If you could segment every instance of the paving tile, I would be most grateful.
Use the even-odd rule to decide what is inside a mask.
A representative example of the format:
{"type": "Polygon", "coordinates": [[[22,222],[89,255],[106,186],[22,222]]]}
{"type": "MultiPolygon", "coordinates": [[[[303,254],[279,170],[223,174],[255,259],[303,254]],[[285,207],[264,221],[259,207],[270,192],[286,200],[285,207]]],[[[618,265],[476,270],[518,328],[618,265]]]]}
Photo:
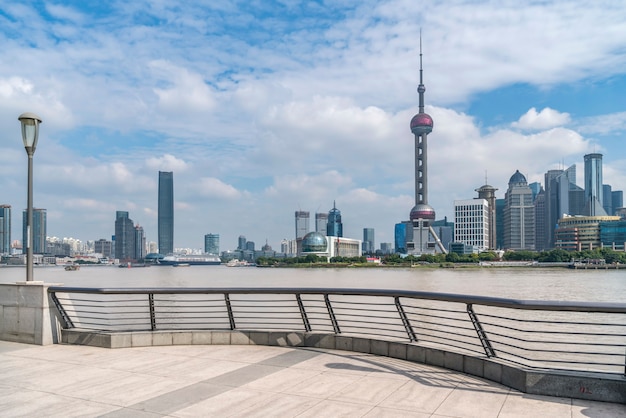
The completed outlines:
{"type": "Polygon", "coordinates": [[[321,402],[320,399],[294,395],[280,394],[274,394],[267,397],[260,402],[246,409],[231,415],[233,417],[239,417],[252,418],[257,417],[261,418],[274,417],[295,417],[303,413],[321,402]]]}
{"type": "Polygon", "coordinates": [[[362,417],[370,411],[372,410],[372,406],[368,405],[351,403],[347,402],[342,402],[330,400],[325,400],[313,406],[304,412],[298,415],[298,418],[308,418],[331,417],[337,418],[340,417],[362,417]]]}
{"type": "Polygon", "coordinates": [[[259,391],[246,388],[233,389],[174,412],[169,415],[181,418],[193,418],[201,416],[212,416],[221,417],[230,416],[240,413],[245,410],[253,408],[256,405],[264,401],[268,396],[268,392],[259,391]]]}
{"type": "Polygon", "coordinates": [[[452,392],[455,388],[448,386],[432,385],[414,381],[411,381],[406,383],[391,394],[378,405],[382,407],[398,409],[405,411],[411,411],[428,414],[432,414],[441,406],[444,401],[452,392]]]}
{"type": "Polygon", "coordinates": [[[571,417],[574,418],[592,417],[605,418],[622,418],[626,417],[626,404],[621,404],[572,399],[572,412],[571,417]]]}
{"type": "Polygon", "coordinates": [[[546,416],[552,418],[571,418],[571,399],[567,398],[561,398],[526,394],[515,391],[510,391],[497,418],[518,418],[532,416],[546,416]]]}
{"type": "Polygon", "coordinates": [[[485,384],[481,387],[474,385],[465,385],[461,384],[449,394],[435,411],[435,415],[470,418],[484,418],[497,417],[507,397],[508,391],[499,387],[490,387],[485,384]]]}
{"type": "Polygon", "coordinates": [[[367,376],[356,380],[347,386],[337,394],[330,397],[330,399],[339,401],[366,404],[374,406],[382,402],[399,388],[407,383],[400,380],[367,376]]]}
{"type": "Polygon", "coordinates": [[[405,410],[381,407],[373,407],[363,418],[405,418],[403,417],[412,418],[428,418],[432,416],[431,414],[405,410]]]}

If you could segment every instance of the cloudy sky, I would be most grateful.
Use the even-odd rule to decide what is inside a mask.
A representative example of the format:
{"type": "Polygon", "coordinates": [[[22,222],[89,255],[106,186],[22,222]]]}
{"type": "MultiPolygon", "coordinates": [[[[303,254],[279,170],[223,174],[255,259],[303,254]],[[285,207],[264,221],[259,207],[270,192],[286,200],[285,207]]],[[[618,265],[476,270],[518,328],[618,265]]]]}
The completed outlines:
{"type": "Polygon", "coordinates": [[[48,235],[86,240],[109,238],[114,232],[115,210],[129,211],[131,219],[144,227],[148,241],[157,240],[157,183],[159,170],[175,172],[175,247],[202,248],[204,233],[220,233],[222,250],[236,248],[238,236],[277,248],[283,238],[294,239],[294,210],[328,212],[335,201],[343,216],[345,237],[362,238],[363,227],[375,227],[376,243],[393,241],[393,224],[407,219],[414,202],[413,138],[408,125],[418,106],[419,33],[422,28],[427,110],[436,125],[428,140],[429,201],[439,218],[452,217],[453,200],[476,197],[475,189],[487,182],[498,188],[497,197],[503,197],[510,176],[518,169],[531,181],[542,181],[546,170],[577,164],[581,185],[584,153],[599,152],[604,154],[604,182],[617,190],[626,189],[626,16],[622,2],[577,0],[532,1],[298,0],[196,1],[141,0],[65,1],[19,0],[0,4],[0,203],[13,206],[13,239],[21,239],[21,212],[26,206],[27,162],[17,118],[22,112],[34,112],[43,119],[34,164],[34,204],[48,210],[48,235]]]}

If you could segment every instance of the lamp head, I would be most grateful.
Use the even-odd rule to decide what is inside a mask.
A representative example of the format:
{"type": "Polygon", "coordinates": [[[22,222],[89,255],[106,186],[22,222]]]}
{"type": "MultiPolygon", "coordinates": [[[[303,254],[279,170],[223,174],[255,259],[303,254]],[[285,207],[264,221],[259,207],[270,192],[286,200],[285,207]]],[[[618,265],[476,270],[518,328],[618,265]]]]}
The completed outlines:
{"type": "Polygon", "coordinates": [[[18,119],[21,123],[22,131],[22,135],[24,146],[29,153],[34,153],[37,144],[39,129],[39,124],[43,122],[38,116],[30,112],[26,112],[19,116],[18,119]]]}

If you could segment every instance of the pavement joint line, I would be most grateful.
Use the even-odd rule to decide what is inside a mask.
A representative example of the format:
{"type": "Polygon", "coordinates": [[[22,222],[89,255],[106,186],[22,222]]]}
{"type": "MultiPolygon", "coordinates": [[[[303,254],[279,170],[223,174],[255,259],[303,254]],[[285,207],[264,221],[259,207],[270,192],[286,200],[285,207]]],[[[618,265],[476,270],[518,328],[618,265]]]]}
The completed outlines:
{"type": "Polygon", "coordinates": [[[128,417],[130,411],[140,411],[166,415],[246,384],[313,358],[322,353],[316,351],[295,349],[241,368],[187,386],[117,410],[103,415],[101,417],[114,418],[128,417]]]}

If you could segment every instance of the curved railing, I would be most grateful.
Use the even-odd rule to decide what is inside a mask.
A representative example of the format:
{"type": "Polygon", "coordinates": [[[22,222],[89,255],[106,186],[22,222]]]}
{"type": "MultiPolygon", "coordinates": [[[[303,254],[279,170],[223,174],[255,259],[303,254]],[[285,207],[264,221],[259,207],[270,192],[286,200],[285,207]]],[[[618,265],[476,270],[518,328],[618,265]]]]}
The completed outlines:
{"type": "Polygon", "coordinates": [[[58,312],[63,328],[104,332],[186,330],[292,331],[362,337],[415,344],[476,357],[497,359],[532,369],[549,370],[581,370],[626,375],[626,304],[519,300],[488,297],[396,290],[295,288],[91,288],[52,286],[48,290],[58,312]]]}

